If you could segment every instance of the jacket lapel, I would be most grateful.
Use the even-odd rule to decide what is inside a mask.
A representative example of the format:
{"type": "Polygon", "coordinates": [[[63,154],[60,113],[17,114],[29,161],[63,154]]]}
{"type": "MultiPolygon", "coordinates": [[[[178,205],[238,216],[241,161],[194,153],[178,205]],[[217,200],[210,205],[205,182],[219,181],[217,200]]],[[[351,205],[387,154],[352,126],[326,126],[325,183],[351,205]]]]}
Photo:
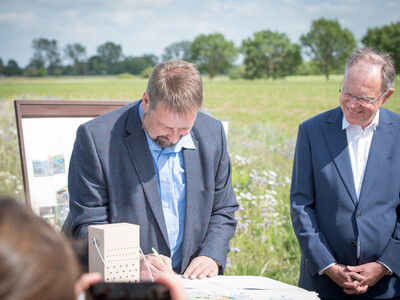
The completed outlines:
{"type": "Polygon", "coordinates": [[[340,107],[336,108],[328,119],[326,123],[321,123],[321,127],[325,137],[325,140],[327,144],[335,165],[344,185],[352,200],[355,206],[357,204],[357,198],[355,190],[354,182],[351,165],[347,141],[346,131],[342,129],[342,121],[343,115],[341,111],[340,107]]]}
{"type": "Polygon", "coordinates": [[[150,151],[149,150],[145,134],[140,119],[138,107],[141,103],[141,101],[131,109],[127,121],[126,130],[131,134],[125,138],[125,142],[138,177],[142,185],[146,197],[167,245],[169,246],[166,224],[162,207],[158,184],[150,151]]]}
{"type": "Polygon", "coordinates": [[[379,125],[377,126],[372,139],[370,151],[368,156],[368,160],[360,193],[360,202],[366,198],[370,189],[379,173],[380,167],[388,157],[390,154],[391,144],[393,141],[393,137],[394,133],[393,130],[392,122],[386,111],[384,109],[380,109],[380,116],[379,125]]]}
{"type": "Polygon", "coordinates": [[[184,254],[189,252],[190,247],[192,243],[193,232],[193,224],[201,224],[197,221],[199,214],[198,215],[199,205],[198,200],[200,196],[199,181],[198,183],[196,179],[200,177],[198,173],[201,169],[199,155],[198,142],[192,133],[192,138],[196,149],[183,149],[183,156],[185,168],[186,185],[185,190],[186,195],[185,222],[184,235],[182,245],[182,250],[183,256],[181,256],[189,261],[182,261],[182,265],[186,266],[189,262],[190,257],[188,257],[184,254]]]}

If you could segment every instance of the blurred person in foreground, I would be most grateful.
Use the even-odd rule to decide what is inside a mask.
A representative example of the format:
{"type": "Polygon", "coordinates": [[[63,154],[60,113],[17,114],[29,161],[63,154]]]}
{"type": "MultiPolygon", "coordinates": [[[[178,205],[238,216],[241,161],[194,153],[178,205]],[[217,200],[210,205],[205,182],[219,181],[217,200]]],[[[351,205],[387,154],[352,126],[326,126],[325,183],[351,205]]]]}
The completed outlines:
{"type": "Polygon", "coordinates": [[[2,198],[0,202],[0,300],[29,300],[33,299],[50,300],[56,299],[61,300],[70,300],[77,299],[80,294],[92,284],[100,281],[100,274],[96,273],[81,275],[80,265],[71,246],[66,239],[55,231],[51,226],[34,214],[26,207],[12,199],[2,198]]]}
{"type": "Polygon", "coordinates": [[[295,152],[291,190],[291,214],[293,226],[302,252],[299,283],[300,287],[318,292],[321,299],[399,299],[400,295],[400,200],[400,115],[381,107],[387,102],[394,91],[395,70],[393,60],[389,55],[370,48],[353,51],[346,64],[340,97],[340,106],[316,116],[300,124],[295,152]]]}
{"type": "MultiPolygon", "coordinates": [[[[238,208],[231,181],[231,165],[222,123],[199,111],[203,100],[203,88],[202,79],[196,65],[178,60],[163,62],[154,67],[142,99],[83,124],[78,129],[69,169],[70,216],[71,226],[64,226],[64,230],[76,238],[88,242],[88,225],[125,222],[140,225],[140,243],[154,278],[175,272],[191,279],[217,276],[223,273],[229,248],[229,242],[235,232],[236,224],[234,213],[238,208]],[[160,253],[163,260],[152,254],[152,246],[160,253]]],[[[141,258],[141,280],[149,280],[150,276],[141,258]]],[[[82,257],[83,264],[87,264],[87,248],[82,257]]]]}
{"type": "MultiPolygon", "coordinates": [[[[100,273],[81,273],[81,268],[71,244],[42,219],[35,215],[25,206],[9,198],[1,197],[0,202],[0,300],[30,300],[34,299],[47,300],[74,300],[91,285],[100,281],[101,277],[100,273]]],[[[171,299],[176,300],[182,300],[186,299],[182,283],[177,277],[165,276],[156,280],[170,288],[171,299]]]]}

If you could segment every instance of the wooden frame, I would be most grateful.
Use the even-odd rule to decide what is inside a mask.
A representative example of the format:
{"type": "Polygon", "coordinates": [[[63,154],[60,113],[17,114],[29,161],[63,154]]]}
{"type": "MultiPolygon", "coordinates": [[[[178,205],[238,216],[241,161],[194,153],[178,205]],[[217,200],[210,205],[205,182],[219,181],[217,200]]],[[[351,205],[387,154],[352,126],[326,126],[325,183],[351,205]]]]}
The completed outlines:
{"type": "Polygon", "coordinates": [[[79,125],[93,118],[121,107],[131,102],[89,101],[58,101],[14,100],[22,171],[26,203],[37,214],[59,229],[63,224],[69,210],[67,179],[69,160],[71,155],[76,131],[79,125]]]}

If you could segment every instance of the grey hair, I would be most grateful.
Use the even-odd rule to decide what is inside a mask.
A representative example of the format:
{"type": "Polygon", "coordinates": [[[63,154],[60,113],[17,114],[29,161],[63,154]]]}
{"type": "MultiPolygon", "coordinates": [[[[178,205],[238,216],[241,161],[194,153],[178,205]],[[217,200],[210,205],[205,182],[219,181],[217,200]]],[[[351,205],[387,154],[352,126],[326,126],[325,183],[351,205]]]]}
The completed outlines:
{"type": "Polygon", "coordinates": [[[381,66],[383,83],[383,90],[387,90],[393,87],[395,82],[396,72],[393,59],[390,54],[385,52],[379,51],[373,48],[367,47],[355,50],[347,61],[345,69],[345,75],[348,69],[348,68],[358,63],[358,62],[363,61],[369,64],[374,65],[381,66]]]}
{"type": "Polygon", "coordinates": [[[163,103],[170,110],[179,114],[188,112],[200,109],[203,101],[203,85],[200,73],[196,65],[182,60],[173,60],[163,62],[155,66],[150,76],[146,90],[150,99],[150,110],[155,109],[159,103],[163,103]]]}

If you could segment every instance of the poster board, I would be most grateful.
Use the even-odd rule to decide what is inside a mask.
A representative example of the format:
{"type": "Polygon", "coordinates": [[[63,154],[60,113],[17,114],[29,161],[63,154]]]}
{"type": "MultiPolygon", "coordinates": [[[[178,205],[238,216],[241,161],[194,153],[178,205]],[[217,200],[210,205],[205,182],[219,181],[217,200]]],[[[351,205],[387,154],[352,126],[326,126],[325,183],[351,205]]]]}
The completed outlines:
{"type": "Polygon", "coordinates": [[[14,100],[15,109],[23,180],[26,203],[34,212],[57,229],[61,228],[69,211],[69,198],[67,181],[69,163],[78,126],[91,119],[126,105],[131,102],[89,101],[58,101],[14,100]]]}

